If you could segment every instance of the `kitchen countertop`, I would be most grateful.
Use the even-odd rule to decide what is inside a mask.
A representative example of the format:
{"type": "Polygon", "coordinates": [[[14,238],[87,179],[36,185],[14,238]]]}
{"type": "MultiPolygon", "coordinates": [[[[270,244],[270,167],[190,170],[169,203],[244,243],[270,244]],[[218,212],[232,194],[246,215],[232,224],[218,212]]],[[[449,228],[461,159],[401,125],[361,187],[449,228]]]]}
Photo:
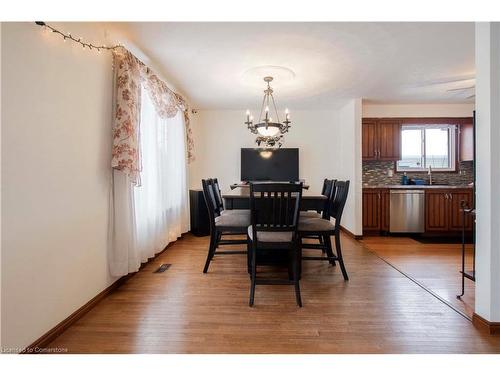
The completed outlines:
{"type": "Polygon", "coordinates": [[[439,185],[434,185],[363,185],[363,189],[406,189],[404,190],[411,189],[471,189],[474,187],[471,185],[439,185]]]}

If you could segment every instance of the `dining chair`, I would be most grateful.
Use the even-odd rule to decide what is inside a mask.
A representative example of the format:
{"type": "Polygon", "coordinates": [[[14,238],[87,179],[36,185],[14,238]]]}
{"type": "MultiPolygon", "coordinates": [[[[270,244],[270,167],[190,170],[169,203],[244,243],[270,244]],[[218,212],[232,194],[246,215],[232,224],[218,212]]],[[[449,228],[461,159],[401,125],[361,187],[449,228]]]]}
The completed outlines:
{"type": "Polygon", "coordinates": [[[210,225],[210,238],[209,249],[203,273],[207,273],[210,263],[215,255],[234,254],[247,254],[247,251],[233,250],[221,251],[217,251],[218,247],[222,245],[230,245],[241,244],[248,245],[247,239],[223,239],[222,236],[241,235],[247,235],[248,226],[250,225],[250,214],[229,214],[223,215],[220,213],[216,198],[216,194],[213,179],[203,179],[202,182],[203,193],[208,210],[210,225]]]}
{"type": "Polygon", "coordinates": [[[350,181],[336,181],[330,197],[330,203],[328,209],[328,218],[308,218],[300,220],[298,226],[298,231],[301,249],[320,249],[325,251],[327,256],[300,256],[304,260],[322,260],[329,261],[333,266],[338,260],[343,276],[344,280],[348,281],[348,275],[344,263],[342,253],[340,235],[341,221],[342,215],[348,195],[350,181]],[[302,240],[311,236],[318,236],[321,240],[319,244],[311,244],[303,243],[302,240]],[[335,255],[332,248],[331,236],[334,236],[335,242],[335,255]],[[330,221],[333,217],[334,222],[330,221]]]}
{"type": "Polygon", "coordinates": [[[296,304],[302,308],[299,281],[299,266],[300,259],[299,240],[297,231],[303,187],[302,183],[250,183],[251,224],[248,228],[248,236],[250,256],[251,284],[249,306],[253,306],[256,285],[267,285],[272,284],[295,285],[296,304]],[[289,275],[287,279],[275,279],[257,278],[257,266],[262,255],[266,253],[285,255],[287,259],[289,275]]]}
{"type": "Polygon", "coordinates": [[[214,197],[216,202],[218,212],[220,215],[241,214],[250,216],[250,210],[248,209],[233,209],[229,210],[225,209],[223,200],[217,177],[210,180],[212,180],[212,184],[214,193],[214,197]]]}
{"type": "MultiPolygon", "coordinates": [[[[324,179],[324,181],[322,189],[321,194],[327,197],[324,203],[322,210],[314,211],[307,211],[301,212],[300,221],[303,221],[310,218],[318,218],[329,219],[329,206],[331,203],[332,194],[334,193],[336,179],[324,179]]],[[[311,239],[318,240],[320,244],[324,245],[323,237],[322,235],[310,234],[303,234],[302,239],[306,238],[311,239]]],[[[325,247],[321,250],[325,253],[325,247]]]]}
{"type": "Polygon", "coordinates": [[[323,184],[321,194],[327,197],[327,200],[325,200],[322,210],[314,211],[304,211],[300,214],[301,219],[308,218],[326,218],[328,214],[328,209],[330,202],[330,196],[335,184],[335,179],[330,180],[325,178],[323,184]]]}

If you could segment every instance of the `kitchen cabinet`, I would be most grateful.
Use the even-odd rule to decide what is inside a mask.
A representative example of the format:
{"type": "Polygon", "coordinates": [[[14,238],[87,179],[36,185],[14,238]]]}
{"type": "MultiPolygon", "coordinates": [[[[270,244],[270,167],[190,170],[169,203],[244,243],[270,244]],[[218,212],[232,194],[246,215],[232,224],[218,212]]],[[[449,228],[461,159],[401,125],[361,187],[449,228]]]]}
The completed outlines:
{"type": "Polygon", "coordinates": [[[473,129],[473,125],[472,121],[467,121],[460,125],[459,130],[459,161],[472,161],[474,157],[474,142],[473,129]]]}
{"type": "Polygon", "coordinates": [[[377,150],[378,145],[377,138],[377,122],[374,120],[367,120],[363,119],[362,128],[362,156],[363,160],[377,160],[378,155],[377,150]]]}
{"type": "MultiPolygon", "coordinates": [[[[426,213],[425,228],[426,232],[457,232],[462,230],[462,220],[463,214],[461,210],[463,201],[469,207],[473,207],[472,196],[472,191],[469,189],[445,189],[441,190],[426,190],[426,213]]],[[[466,230],[471,232],[473,225],[471,216],[466,217],[466,230]]]]}
{"type": "MultiPolygon", "coordinates": [[[[462,207],[462,202],[464,202],[469,208],[473,207],[473,193],[470,189],[468,190],[454,191],[450,192],[449,197],[449,231],[461,231],[462,229],[463,212],[461,211],[462,207]]],[[[471,215],[466,215],[465,222],[465,226],[467,231],[471,231],[473,228],[473,221],[471,215]]]]}
{"type": "Polygon", "coordinates": [[[379,231],[381,228],[381,191],[378,189],[364,189],[362,194],[363,228],[364,231],[379,231]]]}
{"type": "MultiPolygon", "coordinates": [[[[446,188],[422,187],[425,191],[425,234],[455,235],[462,231],[462,224],[463,214],[461,210],[463,201],[469,207],[474,207],[473,196],[473,190],[468,188],[446,188]]],[[[363,188],[362,199],[362,216],[363,230],[364,234],[379,234],[382,232],[389,232],[390,220],[390,188],[363,188]]],[[[466,218],[466,231],[469,232],[473,230],[473,221],[469,214],[466,218]]]]}
{"type": "Polygon", "coordinates": [[[362,156],[363,160],[377,160],[396,161],[400,159],[400,139],[401,135],[400,128],[400,121],[391,119],[363,119],[362,126],[362,156]]]}
{"type": "Polygon", "coordinates": [[[364,189],[362,194],[363,230],[366,232],[389,231],[389,200],[390,198],[389,189],[364,189]]]}
{"type": "Polygon", "coordinates": [[[386,119],[378,121],[378,159],[380,160],[395,161],[399,160],[401,155],[400,150],[400,145],[401,131],[400,122],[396,120],[391,120],[386,119]]]}
{"type": "Polygon", "coordinates": [[[383,231],[387,232],[389,231],[390,219],[390,190],[388,189],[382,189],[381,192],[380,214],[381,216],[381,226],[380,230],[383,231]]]}
{"type": "Polygon", "coordinates": [[[448,227],[448,209],[449,211],[448,202],[448,190],[428,190],[425,195],[425,228],[426,232],[438,231],[442,232],[447,231],[448,227]]]}

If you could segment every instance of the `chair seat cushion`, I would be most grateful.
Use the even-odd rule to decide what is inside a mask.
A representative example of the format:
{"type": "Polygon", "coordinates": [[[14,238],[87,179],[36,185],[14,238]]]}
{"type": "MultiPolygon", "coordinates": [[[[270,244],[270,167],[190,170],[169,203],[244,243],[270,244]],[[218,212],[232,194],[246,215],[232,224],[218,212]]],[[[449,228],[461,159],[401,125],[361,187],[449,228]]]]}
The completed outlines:
{"type": "Polygon", "coordinates": [[[215,218],[215,227],[227,227],[242,228],[246,228],[251,224],[250,214],[246,215],[242,214],[225,214],[227,215],[222,215],[215,218]]]}
{"type": "Polygon", "coordinates": [[[298,227],[299,232],[323,232],[334,231],[335,227],[334,223],[328,220],[323,219],[319,218],[309,218],[311,219],[300,220],[298,227]]]}
{"type": "MultiPolygon", "coordinates": [[[[293,236],[293,232],[289,231],[283,232],[275,231],[277,232],[271,231],[257,231],[257,236],[258,242],[281,243],[288,243],[292,241],[293,236]]],[[[248,228],[248,233],[249,239],[253,241],[253,230],[251,224],[248,228]]]]}
{"type": "Polygon", "coordinates": [[[225,210],[221,211],[221,214],[222,216],[227,215],[250,215],[250,210],[248,209],[232,209],[230,210],[225,210]]]}
{"type": "Polygon", "coordinates": [[[299,219],[317,218],[321,218],[321,214],[315,211],[304,211],[299,213],[299,219]]]}

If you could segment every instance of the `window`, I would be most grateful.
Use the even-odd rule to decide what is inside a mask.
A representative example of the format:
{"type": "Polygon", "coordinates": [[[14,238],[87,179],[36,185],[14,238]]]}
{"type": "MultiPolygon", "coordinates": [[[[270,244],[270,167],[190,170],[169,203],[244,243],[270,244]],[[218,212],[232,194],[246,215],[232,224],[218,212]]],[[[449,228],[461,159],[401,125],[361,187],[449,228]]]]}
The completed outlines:
{"type": "Polygon", "coordinates": [[[404,125],[401,129],[401,159],[397,163],[397,171],[426,171],[431,166],[433,170],[444,171],[455,171],[456,142],[455,129],[455,125],[404,125]]]}

